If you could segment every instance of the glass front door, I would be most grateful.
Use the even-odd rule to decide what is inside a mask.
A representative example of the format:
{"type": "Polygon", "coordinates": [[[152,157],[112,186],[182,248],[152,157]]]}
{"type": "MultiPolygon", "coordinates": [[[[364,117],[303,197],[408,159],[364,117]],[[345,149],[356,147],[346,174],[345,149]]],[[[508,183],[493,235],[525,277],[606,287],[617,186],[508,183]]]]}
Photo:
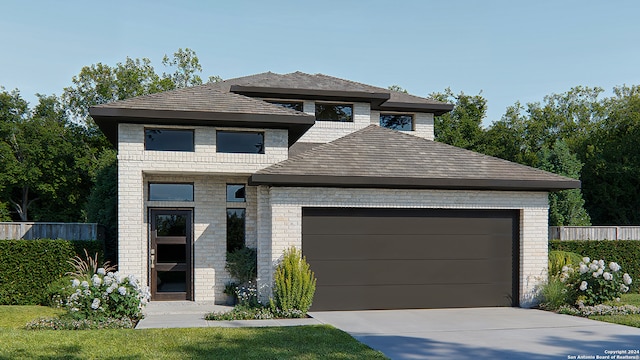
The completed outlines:
{"type": "Polygon", "coordinates": [[[192,293],[192,210],[174,210],[150,209],[151,227],[150,266],[151,272],[151,284],[152,300],[193,300],[192,293]]]}

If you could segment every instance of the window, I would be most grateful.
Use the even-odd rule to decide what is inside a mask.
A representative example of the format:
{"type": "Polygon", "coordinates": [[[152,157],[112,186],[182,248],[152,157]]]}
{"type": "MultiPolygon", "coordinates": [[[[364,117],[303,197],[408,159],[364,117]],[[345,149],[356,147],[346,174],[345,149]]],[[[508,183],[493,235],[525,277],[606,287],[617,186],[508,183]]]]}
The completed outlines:
{"type": "Polygon", "coordinates": [[[258,132],[245,132],[223,131],[217,131],[217,137],[216,141],[217,147],[217,152],[224,153],[243,153],[264,154],[264,133],[258,132]]]}
{"type": "Polygon", "coordinates": [[[245,229],[246,209],[227,209],[227,252],[231,252],[243,248],[245,245],[245,229]]]}
{"type": "Polygon", "coordinates": [[[246,201],[245,194],[245,185],[243,184],[227,184],[226,189],[226,201],[229,202],[244,202],[246,201]]]}
{"type": "Polygon", "coordinates": [[[194,201],[194,185],[191,183],[149,183],[149,188],[148,197],[150,201],[194,201]]]}
{"type": "Polygon", "coordinates": [[[145,150],[168,151],[179,151],[194,152],[194,130],[172,129],[156,129],[145,129],[145,150]]]}
{"type": "Polygon", "coordinates": [[[380,126],[383,127],[395,130],[410,131],[414,131],[413,124],[413,115],[409,114],[380,114],[380,126]]]}
{"type": "Polygon", "coordinates": [[[315,108],[315,112],[316,120],[321,121],[353,122],[353,105],[332,104],[328,104],[316,103],[315,108]]]}
{"type": "Polygon", "coordinates": [[[267,100],[266,101],[272,104],[280,106],[286,108],[302,112],[303,110],[303,102],[291,101],[268,100],[267,100]]]}

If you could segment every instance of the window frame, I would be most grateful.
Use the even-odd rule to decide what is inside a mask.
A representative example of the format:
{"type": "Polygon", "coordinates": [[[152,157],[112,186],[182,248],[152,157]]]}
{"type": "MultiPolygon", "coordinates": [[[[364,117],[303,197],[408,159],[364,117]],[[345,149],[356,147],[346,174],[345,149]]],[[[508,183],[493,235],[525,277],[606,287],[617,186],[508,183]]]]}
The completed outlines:
{"type": "MultiPolygon", "coordinates": [[[[246,203],[246,189],[247,185],[246,184],[234,183],[227,183],[226,186],[226,202],[229,203],[246,203]],[[242,186],[242,187],[244,191],[244,197],[240,200],[229,200],[229,187],[231,186],[242,186]]],[[[233,197],[235,198],[233,199],[239,199],[237,198],[233,197]]]]}
{"type": "Polygon", "coordinates": [[[229,227],[230,211],[236,211],[241,210],[243,215],[242,220],[243,218],[243,227],[242,232],[243,230],[242,243],[239,249],[246,247],[246,238],[247,232],[246,234],[247,222],[247,209],[242,207],[227,207],[225,212],[226,216],[226,251],[231,252],[237,250],[237,249],[230,249],[230,236],[229,227]]]}
{"type": "Polygon", "coordinates": [[[156,127],[150,126],[152,127],[144,127],[144,151],[159,151],[180,152],[195,152],[195,129],[183,128],[176,128],[156,127]],[[183,132],[191,132],[191,142],[189,150],[185,150],[183,149],[179,150],[169,149],[148,149],[147,131],[151,131],[152,130],[166,131],[183,132]]]}
{"type": "Polygon", "coordinates": [[[195,202],[195,187],[193,182],[175,182],[149,181],[147,185],[147,201],[157,201],[180,202],[195,202]],[[151,192],[152,185],[191,185],[191,200],[179,199],[153,199],[152,196],[152,190],[151,192]]]}
{"type": "Polygon", "coordinates": [[[271,104],[296,111],[303,112],[304,112],[304,101],[291,100],[291,101],[287,100],[273,99],[264,99],[263,101],[267,102],[271,104]],[[293,107],[283,106],[285,104],[291,105],[295,104],[300,106],[300,110],[292,108],[293,107]]]}
{"type": "Polygon", "coordinates": [[[416,117],[414,113],[401,113],[385,112],[381,112],[379,115],[379,124],[381,127],[393,130],[400,131],[415,131],[415,123],[416,117]],[[389,127],[383,126],[382,123],[382,117],[385,116],[410,116],[411,118],[411,130],[396,129],[389,127]]]}
{"type": "Polygon", "coordinates": [[[248,131],[234,130],[216,129],[216,153],[237,154],[265,154],[266,146],[266,140],[265,131],[248,131]],[[219,136],[220,133],[239,134],[260,134],[262,138],[262,147],[260,152],[242,152],[234,151],[236,152],[228,151],[220,151],[220,144],[221,144],[219,136]]]}
{"type": "Polygon", "coordinates": [[[355,121],[354,109],[355,107],[353,103],[326,102],[315,102],[314,107],[315,113],[314,113],[316,121],[335,122],[346,123],[354,123],[355,121]],[[342,106],[351,108],[350,120],[342,120],[322,119],[318,117],[318,105],[323,106],[342,106]]]}

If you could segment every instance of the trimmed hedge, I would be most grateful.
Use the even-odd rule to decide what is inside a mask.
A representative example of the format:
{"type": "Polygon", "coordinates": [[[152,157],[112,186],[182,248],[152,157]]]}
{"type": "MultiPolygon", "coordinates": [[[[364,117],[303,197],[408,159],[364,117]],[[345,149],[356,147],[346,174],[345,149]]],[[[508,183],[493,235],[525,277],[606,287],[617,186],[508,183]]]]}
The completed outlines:
{"type": "Polygon", "coordinates": [[[103,241],[75,241],[40,239],[38,240],[0,240],[0,305],[31,305],[47,303],[46,295],[48,285],[57,280],[73,269],[68,261],[76,255],[84,256],[84,248],[90,254],[103,253],[103,241]]]}
{"type": "Polygon", "coordinates": [[[596,260],[603,259],[608,262],[615,261],[622,267],[622,271],[629,273],[633,280],[631,286],[631,291],[637,291],[640,287],[640,241],[632,240],[589,240],[569,241],[551,240],[549,243],[549,250],[561,250],[573,252],[596,260]]]}

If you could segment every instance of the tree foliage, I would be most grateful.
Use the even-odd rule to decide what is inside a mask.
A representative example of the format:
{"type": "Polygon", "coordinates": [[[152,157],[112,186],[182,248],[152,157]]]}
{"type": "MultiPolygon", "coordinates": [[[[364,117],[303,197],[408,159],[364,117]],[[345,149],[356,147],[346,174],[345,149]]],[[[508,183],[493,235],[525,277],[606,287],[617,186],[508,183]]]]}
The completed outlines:
{"type": "Polygon", "coordinates": [[[449,87],[441,93],[433,93],[429,96],[438,101],[455,103],[455,105],[452,111],[440,116],[435,117],[434,122],[435,136],[436,140],[445,143],[455,146],[471,150],[482,152],[483,148],[484,135],[484,131],[482,127],[482,121],[486,117],[487,103],[486,99],[480,94],[472,96],[464,94],[464,92],[455,95],[449,87]]]}

